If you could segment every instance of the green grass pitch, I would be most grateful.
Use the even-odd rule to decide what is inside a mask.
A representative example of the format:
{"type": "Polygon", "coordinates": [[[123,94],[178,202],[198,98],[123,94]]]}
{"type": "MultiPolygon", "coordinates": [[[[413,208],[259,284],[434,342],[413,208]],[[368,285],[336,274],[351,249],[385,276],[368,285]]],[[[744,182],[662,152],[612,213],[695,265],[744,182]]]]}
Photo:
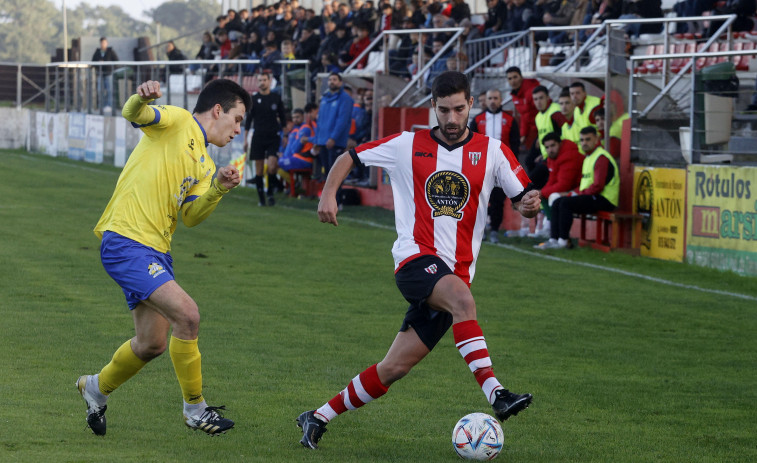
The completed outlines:
{"type": "MultiPolygon", "coordinates": [[[[294,419],[302,411],[322,405],[365,368],[381,359],[399,327],[407,305],[394,285],[390,249],[395,237],[392,212],[361,207],[345,208],[337,228],[317,222],[315,201],[282,198],[275,208],[259,208],[254,190],[241,188],[230,193],[206,222],[191,230],[180,225],[174,238],[173,253],[177,280],[199,304],[202,319],[199,342],[203,358],[204,392],[211,405],[225,405],[237,428],[216,439],[186,429],[181,419],[181,395],[167,354],[155,360],[110,397],[107,436],[98,439],[85,426],[85,407],[73,384],[80,374],[98,372],[119,345],[132,336],[133,328],[121,291],[100,266],[98,241],[91,230],[111,195],[118,169],[7,150],[0,153],[3,165],[0,186],[0,372],[0,462],[343,462],[456,461],[450,439],[452,427],[465,413],[491,411],[448,333],[435,351],[383,398],[333,421],[316,452],[302,449],[294,419]]],[[[581,249],[536,254],[526,238],[507,246],[483,245],[472,289],[497,376],[510,389],[535,395],[532,407],[504,423],[505,449],[497,461],[526,462],[757,462],[757,279],[680,264],[581,249]]]]}

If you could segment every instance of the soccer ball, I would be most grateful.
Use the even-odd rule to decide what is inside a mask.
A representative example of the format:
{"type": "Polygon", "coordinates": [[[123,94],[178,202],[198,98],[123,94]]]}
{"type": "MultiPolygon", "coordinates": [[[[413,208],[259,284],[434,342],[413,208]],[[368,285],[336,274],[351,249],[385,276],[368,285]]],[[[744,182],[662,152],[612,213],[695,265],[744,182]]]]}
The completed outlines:
{"type": "Polygon", "coordinates": [[[504,438],[503,430],[497,420],[492,416],[482,413],[471,413],[460,419],[455,426],[452,433],[452,441],[455,452],[463,459],[483,461],[495,459],[503,448],[504,438]]]}

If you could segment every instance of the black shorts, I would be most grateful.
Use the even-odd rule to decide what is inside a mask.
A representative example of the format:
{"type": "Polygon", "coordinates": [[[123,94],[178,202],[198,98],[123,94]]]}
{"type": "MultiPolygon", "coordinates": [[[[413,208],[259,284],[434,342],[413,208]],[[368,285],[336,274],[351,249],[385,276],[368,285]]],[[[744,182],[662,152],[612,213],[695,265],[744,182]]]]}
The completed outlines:
{"type": "Polygon", "coordinates": [[[407,331],[410,327],[414,328],[419,337],[430,351],[438,342],[452,325],[452,316],[449,312],[438,311],[429,307],[426,300],[431,294],[438,281],[444,276],[453,273],[442,259],[434,255],[423,255],[405,264],[395,275],[396,283],[401,293],[410,304],[402,324],[400,331],[407,331]]]}
{"type": "Polygon", "coordinates": [[[250,146],[249,159],[252,160],[264,160],[271,156],[276,156],[280,145],[280,142],[278,134],[266,135],[253,133],[253,134],[250,146]]]}

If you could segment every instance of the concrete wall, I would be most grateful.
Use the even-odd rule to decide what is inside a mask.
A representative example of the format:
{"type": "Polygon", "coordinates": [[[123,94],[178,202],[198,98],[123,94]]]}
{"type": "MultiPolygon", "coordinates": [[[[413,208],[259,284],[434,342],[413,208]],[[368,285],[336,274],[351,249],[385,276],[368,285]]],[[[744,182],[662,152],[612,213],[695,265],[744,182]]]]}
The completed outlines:
{"type": "Polygon", "coordinates": [[[0,148],[7,149],[15,149],[24,147],[29,128],[30,112],[28,109],[0,108],[0,148]]]}

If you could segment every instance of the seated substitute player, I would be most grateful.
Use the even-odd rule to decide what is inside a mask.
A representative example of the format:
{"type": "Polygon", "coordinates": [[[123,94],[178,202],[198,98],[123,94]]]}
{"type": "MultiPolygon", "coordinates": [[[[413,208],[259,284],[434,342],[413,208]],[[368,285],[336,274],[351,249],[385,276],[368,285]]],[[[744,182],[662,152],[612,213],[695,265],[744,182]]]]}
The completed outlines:
{"type": "Polygon", "coordinates": [[[400,330],[383,360],[357,375],[346,388],[318,409],[304,412],[296,419],[304,434],[300,444],[315,450],[328,422],[343,412],[357,408],[385,394],[391,384],[403,377],[428,354],[451,326],[456,345],[498,418],[504,420],[526,408],[532,401],[532,394],[515,394],[504,389],[494,374],[483,333],[476,319],[476,305],[469,288],[473,277],[486,219],[486,206],[493,186],[501,187],[521,214],[532,217],[539,213],[539,191],[531,189],[528,177],[510,150],[501,141],[470,131],[466,124],[473,102],[467,77],[458,71],[448,71],[439,75],[433,82],[431,103],[440,125],[434,129],[400,133],[361,145],[340,156],[328,176],[318,208],[319,221],[337,225],[336,191],[356,163],[381,167],[389,173],[394,197],[398,238],[393,247],[396,284],[410,305],[400,330]]]}
{"type": "Polygon", "coordinates": [[[549,240],[533,247],[540,249],[555,249],[572,248],[573,244],[569,236],[575,214],[595,214],[599,211],[612,211],[619,205],[619,172],[617,164],[613,157],[603,148],[599,144],[599,140],[596,128],[592,126],[586,126],[580,132],[580,140],[582,149],[586,154],[582,164],[578,195],[562,196],[556,199],[552,204],[552,220],[549,240]]]}
{"type": "Polygon", "coordinates": [[[109,203],[94,229],[95,234],[102,238],[101,259],[105,270],[122,288],[134,322],[135,336],[119,347],[108,364],[98,374],[80,376],[76,384],[87,405],[87,424],[96,435],[106,435],[106,401],[113,391],[165,351],[168,332],[172,330],[168,349],[182,393],[184,422],[189,427],[212,435],[227,432],[235,423],[217,413],[225,407],[207,406],[202,391],[201,358],[198,348],[199,312],[197,304],[175,281],[170,250],[171,240],[179,218],[190,228],[205,220],[226,193],[240,183],[239,171],[231,166],[219,168],[215,179],[216,166],[206,150],[209,143],[223,147],[242,131],[240,125],[250,104],[249,94],[232,80],[218,79],[210,82],[200,94],[193,114],[179,107],[147,104],[162,95],[159,82],[151,81],[143,82],[123,107],[122,115],[145,134],[132,153],[123,169],[109,203]]]}
{"type": "Polygon", "coordinates": [[[548,237],[551,230],[551,223],[552,215],[551,206],[558,198],[576,193],[581,180],[581,173],[584,156],[580,154],[575,143],[569,140],[561,140],[559,135],[554,132],[549,132],[542,139],[542,145],[545,149],[547,158],[546,163],[548,170],[548,178],[546,183],[540,191],[542,202],[542,208],[545,218],[543,223],[548,237]]]}
{"type": "Polygon", "coordinates": [[[279,167],[287,172],[292,170],[307,169],[312,169],[313,163],[313,159],[310,154],[310,151],[313,146],[312,141],[315,130],[314,128],[317,117],[318,109],[318,105],[314,103],[307,103],[304,110],[297,108],[292,112],[292,116],[294,127],[290,133],[286,147],[282,156],[279,160],[279,167]]]}

